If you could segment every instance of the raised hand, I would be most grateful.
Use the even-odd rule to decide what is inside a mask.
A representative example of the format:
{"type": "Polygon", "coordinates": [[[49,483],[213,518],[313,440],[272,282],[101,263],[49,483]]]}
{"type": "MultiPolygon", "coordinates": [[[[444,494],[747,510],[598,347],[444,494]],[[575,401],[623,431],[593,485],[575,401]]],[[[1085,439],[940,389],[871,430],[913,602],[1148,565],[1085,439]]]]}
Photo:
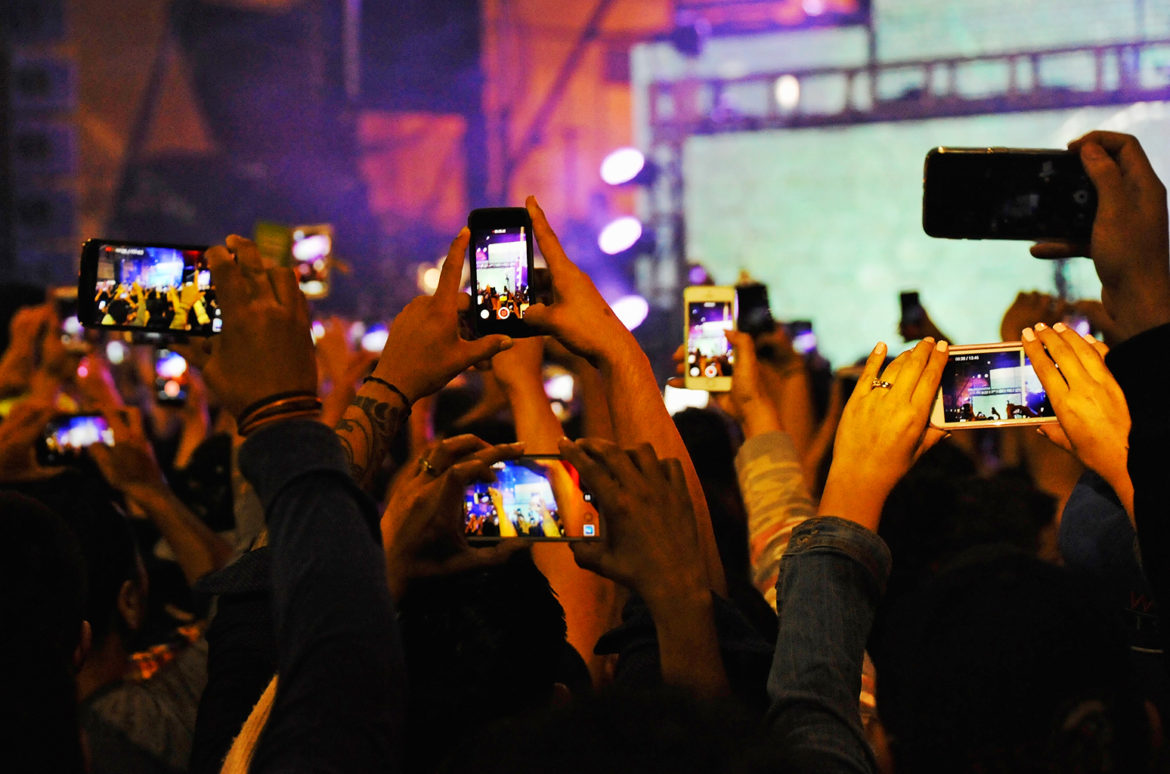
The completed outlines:
{"type": "Polygon", "coordinates": [[[226,239],[226,246],[214,246],[206,252],[224,321],[223,332],[210,340],[211,355],[203,367],[204,378],[227,410],[237,417],[249,405],[279,393],[292,392],[316,393],[317,379],[307,302],[299,288],[295,273],[288,267],[265,268],[255,243],[233,234],[226,239]]]}
{"type": "Polygon", "coordinates": [[[463,491],[472,481],[492,481],[491,465],[495,462],[520,456],[523,452],[523,444],[492,446],[472,435],[462,435],[442,441],[422,456],[416,466],[402,471],[395,481],[381,523],[390,587],[393,595],[400,598],[411,578],[455,573],[500,563],[525,544],[521,541],[503,541],[491,547],[475,548],[469,545],[463,533],[463,491]]]}
{"type": "Polygon", "coordinates": [[[1060,258],[1082,255],[1092,258],[1103,286],[1102,300],[1109,315],[1117,322],[1120,335],[1125,338],[1170,321],[1170,244],[1165,187],[1158,178],[1138,140],[1133,136],[1111,132],[1093,131],[1070,143],[1068,148],[1078,151],[1086,171],[1097,190],[1098,206],[1089,245],[1060,242],[1036,244],[1031,251],[1035,257],[1060,258]]]}
{"type": "Polygon", "coordinates": [[[512,347],[512,339],[502,335],[491,335],[475,340],[463,340],[459,334],[459,311],[469,305],[470,299],[460,291],[459,283],[468,245],[470,233],[465,227],[451,243],[434,296],[416,297],[395,317],[390,327],[386,345],[373,372],[374,376],[384,379],[399,388],[411,402],[441,389],[456,375],[476,363],[487,360],[500,351],[512,347]]]}
{"type": "Polygon", "coordinates": [[[1062,323],[1051,326],[1040,325],[1023,330],[1023,346],[1060,422],[1060,431],[1055,431],[1049,426],[1040,426],[1040,432],[1058,445],[1073,453],[1083,464],[1097,472],[1108,482],[1132,517],[1133,487],[1127,470],[1128,442],[1131,420],[1124,394],[1105,364],[1104,357],[1109,348],[1098,341],[1084,337],[1062,323]]]}
{"type": "Polygon", "coordinates": [[[535,198],[531,196],[526,200],[526,207],[533,221],[533,232],[539,248],[549,267],[554,298],[551,304],[534,304],[526,311],[525,320],[535,327],[553,335],[572,352],[587,359],[596,366],[604,354],[625,347],[638,347],[632,335],[615,315],[590,278],[569,259],[535,198]]]}
{"type": "Polygon", "coordinates": [[[1051,325],[1062,320],[1068,306],[1054,296],[1036,291],[1018,293],[1011,306],[1006,310],[1001,323],[1001,341],[1018,341],[1024,328],[1040,323],[1051,325]]]}
{"type": "Polygon", "coordinates": [[[948,343],[927,338],[899,356],[878,376],[886,351],[886,345],[880,342],[871,353],[852,395],[844,410],[837,432],[832,463],[819,510],[820,514],[848,519],[876,531],[884,502],[891,489],[909,469],[918,456],[946,434],[927,425],[948,355],[948,343]]]}

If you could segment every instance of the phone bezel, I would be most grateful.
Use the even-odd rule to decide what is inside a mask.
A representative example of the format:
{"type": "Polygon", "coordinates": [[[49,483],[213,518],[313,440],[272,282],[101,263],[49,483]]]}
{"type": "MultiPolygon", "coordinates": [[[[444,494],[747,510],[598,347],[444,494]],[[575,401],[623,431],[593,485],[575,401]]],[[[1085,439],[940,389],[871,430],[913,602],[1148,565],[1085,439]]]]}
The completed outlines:
{"type": "Polygon", "coordinates": [[[535,258],[534,238],[531,217],[525,208],[521,207],[474,208],[469,214],[467,223],[470,233],[467,255],[469,266],[469,285],[472,301],[468,316],[471,331],[476,338],[496,334],[507,335],[514,338],[541,335],[520,318],[503,321],[485,321],[478,317],[476,299],[478,284],[478,276],[475,250],[477,234],[500,228],[524,227],[527,259],[527,270],[530,304],[532,299],[535,258]]]}
{"type": "MultiPolygon", "coordinates": [[[[949,430],[959,429],[966,430],[985,428],[1018,427],[1058,423],[1055,413],[1049,417],[1030,417],[1019,419],[986,420],[962,422],[949,422],[945,420],[942,385],[940,384],[931,412],[930,425],[937,428],[949,430]]],[[[979,354],[1010,351],[1020,352],[1021,364],[1025,356],[1021,341],[970,345],[959,345],[950,347],[948,354],[948,365],[952,356],[960,354],[979,354]]]]}
{"type": "MultiPolygon", "coordinates": [[[[585,503],[593,507],[597,515],[597,534],[593,536],[571,536],[558,537],[522,535],[505,536],[501,535],[488,536],[463,534],[464,538],[471,544],[493,544],[501,540],[522,540],[532,542],[547,542],[560,543],[590,541],[600,540],[605,532],[600,512],[593,503],[590,494],[581,488],[583,498],[585,503]]],[[[552,460],[565,462],[563,455],[555,454],[533,454],[500,461],[506,464],[516,463],[525,460],[552,460]]],[[[475,484],[484,482],[473,482],[464,488],[464,497],[475,484]]],[[[464,512],[461,530],[466,530],[466,512],[464,512]]]]}
{"type": "MultiPolygon", "coordinates": [[[[217,334],[211,331],[166,329],[158,330],[143,326],[125,325],[105,325],[96,320],[96,300],[95,295],[97,267],[100,247],[108,245],[125,247],[174,249],[182,251],[197,251],[205,253],[210,245],[196,245],[162,242],[151,242],[90,238],[83,243],[78,279],[78,317],[85,329],[128,331],[156,336],[161,340],[183,340],[192,336],[205,338],[217,334]]],[[[209,289],[215,287],[213,281],[209,289]]]]}
{"type": "Polygon", "coordinates": [[[733,376],[709,377],[693,377],[689,375],[685,360],[686,354],[689,350],[690,320],[690,307],[691,303],[714,302],[730,302],[732,306],[732,331],[738,330],[738,303],[736,289],[732,286],[691,286],[684,289],[683,297],[684,307],[684,328],[683,332],[684,354],[684,386],[688,389],[704,390],[710,392],[726,392],[731,390],[733,376]]]}

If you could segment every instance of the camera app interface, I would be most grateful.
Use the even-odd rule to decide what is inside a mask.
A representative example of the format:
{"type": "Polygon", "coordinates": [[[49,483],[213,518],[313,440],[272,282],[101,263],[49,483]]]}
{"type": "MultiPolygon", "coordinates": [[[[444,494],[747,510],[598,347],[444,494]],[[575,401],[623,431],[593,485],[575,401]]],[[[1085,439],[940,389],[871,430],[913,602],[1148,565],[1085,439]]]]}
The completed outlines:
{"type": "Polygon", "coordinates": [[[941,384],[945,422],[949,423],[1022,420],[1054,417],[1052,408],[1028,358],[1020,350],[995,352],[952,354],[944,370],[941,384]]]}
{"type": "Polygon", "coordinates": [[[114,441],[113,434],[104,418],[100,416],[70,416],[52,420],[46,429],[44,441],[47,461],[59,463],[72,462],[82,458],[85,448],[96,443],[113,445],[114,441]]]}
{"type": "Polygon", "coordinates": [[[732,347],[725,334],[734,328],[733,306],[731,301],[689,302],[688,313],[687,373],[691,378],[706,378],[731,377],[733,368],[732,347]]]}
{"type": "Polygon", "coordinates": [[[182,401],[186,398],[189,378],[187,360],[181,355],[166,349],[159,349],[156,356],[156,387],[160,399],[175,401],[182,401]]]}
{"type": "Polygon", "coordinates": [[[482,537],[522,537],[544,539],[596,538],[600,535],[598,514],[580,490],[578,472],[568,463],[559,459],[522,458],[493,464],[496,482],[478,482],[468,487],[464,496],[465,535],[482,537]]]}
{"type": "Polygon", "coordinates": [[[506,328],[522,319],[530,303],[528,270],[527,229],[522,225],[476,233],[474,251],[476,286],[475,290],[477,325],[486,330],[506,328]]]}
{"type": "Polygon", "coordinates": [[[91,324],[135,328],[151,332],[175,331],[208,334],[220,332],[222,323],[204,253],[198,250],[183,250],[171,247],[140,247],[121,245],[102,245],[99,254],[95,292],[96,319],[91,324]]]}

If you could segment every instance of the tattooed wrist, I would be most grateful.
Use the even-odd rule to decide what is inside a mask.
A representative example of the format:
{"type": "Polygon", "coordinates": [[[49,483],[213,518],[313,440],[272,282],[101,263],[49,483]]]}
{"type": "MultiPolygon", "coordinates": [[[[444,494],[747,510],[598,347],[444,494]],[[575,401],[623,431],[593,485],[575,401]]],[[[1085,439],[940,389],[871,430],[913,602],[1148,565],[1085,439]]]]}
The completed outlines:
{"type": "Polygon", "coordinates": [[[380,465],[399,430],[407,408],[381,401],[359,394],[348,407],[335,428],[348,462],[352,476],[359,484],[363,483],[369,471],[380,465]]]}

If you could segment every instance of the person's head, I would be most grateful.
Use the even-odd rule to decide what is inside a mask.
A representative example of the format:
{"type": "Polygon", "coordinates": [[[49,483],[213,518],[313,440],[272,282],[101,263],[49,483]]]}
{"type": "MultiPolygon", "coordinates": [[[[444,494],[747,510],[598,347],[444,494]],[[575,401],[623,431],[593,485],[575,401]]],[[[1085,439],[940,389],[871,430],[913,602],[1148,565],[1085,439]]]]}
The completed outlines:
{"type": "Polygon", "coordinates": [[[88,592],[84,606],[84,618],[91,624],[94,648],[101,648],[110,635],[117,635],[128,648],[145,623],[148,587],[145,572],[134,536],[124,514],[111,498],[109,489],[99,478],[79,471],[69,470],[53,478],[19,485],[19,490],[46,505],[61,517],[77,537],[85,562],[88,592]]]}
{"type": "Polygon", "coordinates": [[[891,615],[885,657],[877,661],[878,709],[899,774],[922,772],[1092,772],[1145,770],[1149,753],[1149,726],[1144,705],[1132,678],[1126,646],[1115,619],[1069,571],[1005,547],[996,554],[964,557],[921,590],[902,599],[891,615]]]}
{"type": "MultiPolygon", "coordinates": [[[[548,582],[533,563],[528,552],[520,552],[501,566],[453,575],[412,581],[398,607],[409,682],[407,757],[411,771],[430,771],[449,745],[452,728],[477,727],[489,719],[516,715],[555,703],[565,690],[562,684],[574,681],[566,677],[567,644],[564,612],[548,582]]],[[[581,663],[574,679],[581,680],[581,663]]]]}
{"type": "Polygon", "coordinates": [[[84,564],[78,542],[63,520],[39,502],[13,492],[0,492],[0,509],[5,537],[0,542],[0,585],[6,592],[0,596],[0,656],[7,672],[5,690],[0,693],[0,739],[4,744],[6,764],[16,770],[83,771],[83,764],[76,710],[76,671],[88,646],[88,633],[82,613],[86,590],[84,564]]]}

